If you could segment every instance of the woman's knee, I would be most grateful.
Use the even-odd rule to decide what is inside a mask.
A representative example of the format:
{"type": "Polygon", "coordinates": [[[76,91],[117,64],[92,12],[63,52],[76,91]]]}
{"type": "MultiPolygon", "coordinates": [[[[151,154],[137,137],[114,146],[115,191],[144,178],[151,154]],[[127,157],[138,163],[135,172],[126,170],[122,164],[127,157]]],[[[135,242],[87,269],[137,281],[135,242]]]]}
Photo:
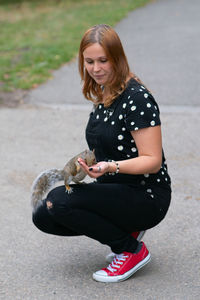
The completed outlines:
{"type": "Polygon", "coordinates": [[[43,204],[39,206],[36,210],[33,211],[32,216],[32,221],[35,226],[40,230],[46,232],[47,230],[47,228],[46,228],[48,225],[50,216],[49,216],[47,211],[46,210],[44,202],[43,204]]]}
{"type": "Polygon", "coordinates": [[[47,212],[51,215],[58,216],[61,214],[62,215],[63,213],[67,214],[71,209],[71,202],[73,202],[71,198],[67,193],[66,195],[65,188],[61,187],[58,187],[53,190],[48,194],[46,200],[45,198],[44,204],[46,207],[47,212]]]}
{"type": "Polygon", "coordinates": [[[38,227],[39,221],[38,223],[39,220],[36,212],[33,212],[32,215],[32,221],[35,226],[38,227]]]}
{"type": "Polygon", "coordinates": [[[38,211],[34,211],[32,214],[32,221],[35,226],[39,229],[42,227],[42,223],[44,223],[44,221],[37,212],[38,211]]]}

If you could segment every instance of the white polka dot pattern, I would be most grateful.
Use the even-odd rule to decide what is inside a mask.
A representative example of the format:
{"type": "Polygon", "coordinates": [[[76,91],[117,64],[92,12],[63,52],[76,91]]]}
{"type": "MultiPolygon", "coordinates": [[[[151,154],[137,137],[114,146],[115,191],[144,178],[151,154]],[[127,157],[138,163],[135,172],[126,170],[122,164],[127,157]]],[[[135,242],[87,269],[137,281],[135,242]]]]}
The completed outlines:
{"type": "Polygon", "coordinates": [[[132,111],[136,110],[136,106],[132,106],[131,108],[131,112],[132,111]]]}
{"type": "MultiPolygon", "coordinates": [[[[93,118],[96,122],[93,128],[97,127],[101,124],[104,136],[107,136],[106,145],[111,144],[113,151],[113,156],[109,154],[105,154],[105,157],[116,160],[130,159],[138,156],[138,150],[135,142],[130,132],[131,131],[136,131],[142,128],[152,127],[160,125],[159,110],[157,105],[152,95],[148,92],[144,86],[138,84],[138,86],[129,88],[125,94],[120,96],[118,101],[108,108],[101,104],[98,105],[93,111],[93,118]]],[[[156,185],[170,185],[170,178],[167,172],[167,166],[163,164],[160,171],[156,174],[144,174],[133,176],[133,183],[136,177],[138,179],[137,184],[144,186],[145,190],[151,198],[155,198],[157,194],[154,194],[153,190],[149,184],[149,181],[156,185]]],[[[106,147],[104,147],[104,151],[106,151],[106,147]]]]}
{"type": "Polygon", "coordinates": [[[133,98],[127,103],[130,104],[125,107],[126,113],[126,117],[124,114],[124,117],[126,124],[127,129],[131,131],[139,130],[140,128],[151,127],[155,126],[160,125],[160,120],[159,115],[157,109],[157,105],[155,105],[155,101],[152,95],[148,93],[147,93],[146,89],[142,86],[141,87],[136,94],[134,91],[134,96],[130,96],[133,98]]]}
{"type": "Polygon", "coordinates": [[[118,150],[121,151],[123,150],[123,146],[121,144],[119,147],[118,145],[118,150]]]}
{"type": "Polygon", "coordinates": [[[123,140],[124,136],[122,135],[118,135],[118,140],[123,140]]]}

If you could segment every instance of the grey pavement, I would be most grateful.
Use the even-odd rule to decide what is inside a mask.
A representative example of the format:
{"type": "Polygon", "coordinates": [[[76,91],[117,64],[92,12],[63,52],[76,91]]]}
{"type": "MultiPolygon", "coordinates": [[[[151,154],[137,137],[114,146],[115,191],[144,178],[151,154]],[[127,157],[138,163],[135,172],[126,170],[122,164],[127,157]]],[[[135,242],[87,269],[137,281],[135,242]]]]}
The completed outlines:
{"type": "Polygon", "coordinates": [[[1,173],[0,177],[1,193],[0,225],[1,231],[0,256],[0,299],[73,300],[85,299],[126,300],[200,300],[200,272],[199,233],[200,191],[199,174],[200,148],[199,121],[200,105],[199,66],[200,1],[196,0],[159,0],[132,12],[115,27],[122,39],[131,67],[152,91],[161,107],[163,143],[172,180],[173,194],[171,207],[165,220],[156,227],[148,231],[144,238],[152,256],[152,261],[128,280],[118,284],[108,284],[98,283],[92,280],[93,272],[106,265],[105,256],[109,251],[108,247],[86,237],[60,237],[48,235],[38,231],[31,223],[30,187],[33,180],[41,171],[54,167],[61,168],[70,157],[86,147],[84,131],[91,105],[82,98],[76,60],[54,72],[54,78],[28,94],[24,104],[14,109],[0,108],[0,149],[1,173]]]}

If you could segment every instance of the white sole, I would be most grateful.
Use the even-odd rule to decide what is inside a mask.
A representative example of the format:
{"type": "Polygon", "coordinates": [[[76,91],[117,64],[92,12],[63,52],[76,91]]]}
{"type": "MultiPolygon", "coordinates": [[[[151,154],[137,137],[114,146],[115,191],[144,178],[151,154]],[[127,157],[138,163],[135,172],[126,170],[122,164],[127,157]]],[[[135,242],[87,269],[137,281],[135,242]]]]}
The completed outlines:
{"type": "Polygon", "coordinates": [[[145,259],[144,259],[140,262],[133,268],[127,272],[122,275],[114,276],[106,276],[98,275],[94,273],[93,275],[93,279],[97,281],[107,283],[118,282],[123,281],[129,278],[130,277],[137,271],[151,261],[151,257],[150,252],[146,257],[145,259]]]}

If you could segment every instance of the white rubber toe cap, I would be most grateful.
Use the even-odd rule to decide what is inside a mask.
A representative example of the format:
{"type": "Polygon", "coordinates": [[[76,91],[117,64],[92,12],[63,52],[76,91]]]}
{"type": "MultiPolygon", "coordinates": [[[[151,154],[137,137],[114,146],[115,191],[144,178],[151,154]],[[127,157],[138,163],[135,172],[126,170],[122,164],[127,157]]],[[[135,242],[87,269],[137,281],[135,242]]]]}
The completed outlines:
{"type": "Polygon", "coordinates": [[[97,275],[98,276],[105,276],[103,277],[107,276],[107,272],[103,270],[98,270],[100,271],[96,271],[93,275],[93,276],[97,275]]]}

